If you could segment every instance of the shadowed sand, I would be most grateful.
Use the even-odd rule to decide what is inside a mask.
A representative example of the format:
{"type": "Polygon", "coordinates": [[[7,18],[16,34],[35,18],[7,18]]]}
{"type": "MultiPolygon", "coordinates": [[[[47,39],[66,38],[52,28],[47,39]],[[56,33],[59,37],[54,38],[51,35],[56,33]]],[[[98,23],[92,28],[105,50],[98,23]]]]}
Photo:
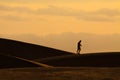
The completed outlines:
{"type": "Polygon", "coordinates": [[[66,55],[72,54],[72,53],[64,51],[51,48],[39,45],[32,44],[18,41],[7,39],[0,38],[0,53],[6,55],[14,56],[19,57],[26,59],[32,60],[36,59],[40,59],[44,58],[57,56],[66,55]]]}
{"type": "Polygon", "coordinates": [[[56,68],[27,68],[15,69],[17,68],[11,69],[0,69],[0,80],[120,80],[120,68],[105,68],[87,67],[81,68],[83,67],[72,67],[68,68],[62,67],[58,68],[58,67],[56,68]]]}
{"type": "Polygon", "coordinates": [[[12,56],[0,55],[0,69],[7,68],[22,68],[29,67],[27,68],[32,67],[42,67],[49,68],[53,68],[53,67],[48,65],[37,62],[29,60],[28,60],[21,58],[12,56]]]}
{"type": "MultiPolygon", "coordinates": [[[[98,53],[93,53],[95,54],[91,53],[87,54],[76,55],[72,53],[68,52],[55,49],[46,47],[33,44],[17,41],[5,39],[3,39],[1,37],[0,42],[0,51],[1,55],[7,55],[7,56],[9,55],[10,57],[14,57],[15,59],[24,61],[32,63],[43,66],[50,67],[54,66],[55,67],[120,67],[120,52],[114,52],[98,53]]],[[[5,59],[4,60],[0,63],[4,63],[5,59]]],[[[7,60],[9,61],[8,57],[7,60]]],[[[14,59],[13,61],[15,61],[14,59]]],[[[18,64],[17,66],[19,66],[18,64]]]]}
{"type": "Polygon", "coordinates": [[[59,50],[42,46],[17,41],[5,39],[0,39],[0,80],[120,80],[120,52],[116,52],[98,53],[93,53],[77,55],[73,54],[69,52],[59,50]]]}
{"type": "Polygon", "coordinates": [[[18,59],[28,62],[38,65],[40,67],[41,66],[47,68],[54,68],[54,67],[49,65],[38,62],[34,61],[21,58],[17,57],[14,58],[18,59]]]}
{"type": "Polygon", "coordinates": [[[94,53],[90,54],[91,53],[87,54],[75,55],[58,56],[59,57],[46,58],[38,60],[35,61],[41,62],[45,64],[46,64],[58,67],[60,66],[63,67],[120,67],[120,52],[107,52],[105,53],[96,53],[92,54],[94,53]]]}

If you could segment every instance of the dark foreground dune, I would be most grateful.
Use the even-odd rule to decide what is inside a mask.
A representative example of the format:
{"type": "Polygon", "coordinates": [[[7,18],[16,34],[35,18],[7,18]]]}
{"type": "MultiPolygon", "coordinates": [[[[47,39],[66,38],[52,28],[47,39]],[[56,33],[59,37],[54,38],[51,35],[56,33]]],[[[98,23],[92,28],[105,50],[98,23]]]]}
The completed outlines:
{"type": "Polygon", "coordinates": [[[0,60],[1,60],[0,64],[1,62],[2,67],[7,67],[11,66],[15,67],[33,66],[34,67],[40,65],[50,67],[54,66],[55,67],[120,67],[120,52],[110,52],[102,53],[86,54],[76,55],[72,53],[55,49],[38,45],[17,41],[5,39],[0,38],[0,54],[2,55],[0,60]],[[5,57],[7,54],[7,56],[9,55],[11,57],[5,57]],[[5,64],[7,66],[2,66],[5,64]],[[33,64],[34,62],[34,66],[33,64]],[[2,60],[3,59],[5,60],[2,60]]]}
{"type": "Polygon", "coordinates": [[[16,68],[12,69],[0,69],[0,80],[120,80],[120,68],[101,68],[91,67],[93,68],[88,67],[82,68],[83,67],[79,67],[75,68],[77,67],[64,68],[60,67],[62,68],[30,68],[14,69],[16,68]]]}
{"type": "Polygon", "coordinates": [[[61,56],[49,58],[45,58],[40,60],[38,60],[38,62],[42,62],[42,63],[58,67],[60,66],[65,67],[120,67],[120,52],[109,52],[107,53],[108,52],[104,53],[88,54],[74,55],[61,56]]]}
{"type": "Polygon", "coordinates": [[[83,54],[79,55],[71,54],[71,53],[42,46],[32,44],[16,41],[11,40],[3,39],[0,38],[0,80],[120,80],[120,52],[111,52],[105,53],[83,54]]]}
{"type": "Polygon", "coordinates": [[[19,68],[32,67],[51,67],[53,66],[44,65],[46,64],[39,63],[32,61],[20,58],[16,57],[9,56],[1,55],[0,56],[0,69],[7,68],[19,68]]]}
{"type": "Polygon", "coordinates": [[[39,45],[32,44],[18,41],[7,39],[0,38],[0,53],[6,55],[14,56],[19,57],[26,59],[34,60],[35,59],[40,59],[50,57],[59,56],[64,55],[68,55],[72,53],[64,51],[51,48],[39,45]]]}

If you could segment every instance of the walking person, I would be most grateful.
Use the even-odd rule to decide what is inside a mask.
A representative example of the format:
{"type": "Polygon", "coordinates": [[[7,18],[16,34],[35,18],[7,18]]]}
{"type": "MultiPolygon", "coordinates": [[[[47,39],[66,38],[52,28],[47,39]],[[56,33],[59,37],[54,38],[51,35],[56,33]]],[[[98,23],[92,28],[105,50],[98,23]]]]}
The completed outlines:
{"type": "Polygon", "coordinates": [[[80,54],[81,48],[82,44],[81,46],[81,39],[77,44],[77,54],[80,54]]]}

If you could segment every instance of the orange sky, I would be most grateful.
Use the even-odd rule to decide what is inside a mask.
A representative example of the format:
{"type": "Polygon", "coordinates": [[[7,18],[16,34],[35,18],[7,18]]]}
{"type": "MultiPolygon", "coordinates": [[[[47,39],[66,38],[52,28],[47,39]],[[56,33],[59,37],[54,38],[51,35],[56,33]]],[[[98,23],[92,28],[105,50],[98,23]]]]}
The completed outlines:
{"type": "Polygon", "coordinates": [[[76,44],[79,39],[83,39],[82,46],[82,52],[90,52],[111,51],[119,51],[120,49],[120,0],[1,0],[0,5],[0,37],[5,37],[23,41],[34,43],[47,46],[72,52],[75,52],[76,48],[76,44]]]}
{"type": "Polygon", "coordinates": [[[77,0],[71,1],[73,0],[62,0],[58,1],[54,0],[47,0],[43,1],[33,0],[22,0],[18,1],[14,0],[2,0],[0,4],[0,14],[0,34],[28,34],[43,35],[56,34],[60,34],[66,32],[80,33],[81,32],[87,33],[104,34],[109,34],[120,33],[120,1],[118,0],[90,0],[84,0],[86,1],[77,0]]]}

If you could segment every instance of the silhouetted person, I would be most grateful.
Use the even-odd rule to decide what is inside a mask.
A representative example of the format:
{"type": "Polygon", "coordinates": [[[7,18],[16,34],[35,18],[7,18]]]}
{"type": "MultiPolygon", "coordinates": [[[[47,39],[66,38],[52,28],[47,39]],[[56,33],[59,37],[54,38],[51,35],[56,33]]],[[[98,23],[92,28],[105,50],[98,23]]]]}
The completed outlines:
{"type": "Polygon", "coordinates": [[[81,48],[82,44],[81,46],[81,39],[77,44],[77,54],[80,54],[81,48]]]}

